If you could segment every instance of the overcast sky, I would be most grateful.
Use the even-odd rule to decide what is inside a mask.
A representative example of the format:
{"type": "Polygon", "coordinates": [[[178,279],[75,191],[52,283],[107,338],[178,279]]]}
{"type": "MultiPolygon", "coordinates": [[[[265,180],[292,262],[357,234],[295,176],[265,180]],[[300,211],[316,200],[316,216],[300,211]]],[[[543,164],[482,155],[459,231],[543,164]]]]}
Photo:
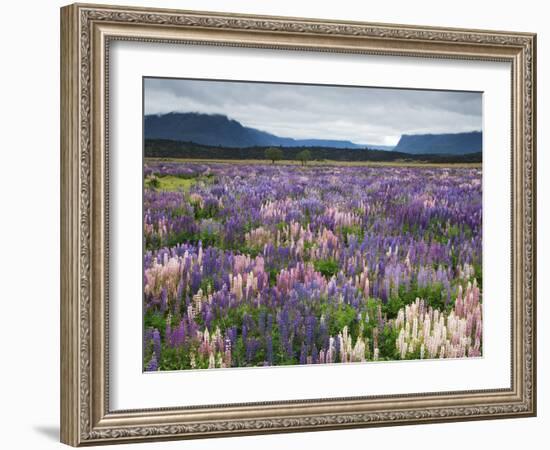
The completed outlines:
{"type": "Polygon", "coordinates": [[[145,114],[162,114],[170,112],[193,112],[223,114],[238,121],[242,124],[283,137],[349,140],[358,144],[395,145],[402,134],[449,133],[478,130],[482,129],[482,97],[481,93],[351,87],[313,86],[304,85],[171,79],[159,79],[145,78],[145,114]]]}

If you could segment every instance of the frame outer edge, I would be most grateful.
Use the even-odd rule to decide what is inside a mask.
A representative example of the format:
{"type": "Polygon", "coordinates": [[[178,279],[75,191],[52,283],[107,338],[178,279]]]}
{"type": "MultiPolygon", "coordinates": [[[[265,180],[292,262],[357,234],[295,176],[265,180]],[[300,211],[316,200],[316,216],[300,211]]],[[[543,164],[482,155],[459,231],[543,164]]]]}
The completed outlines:
{"type": "Polygon", "coordinates": [[[60,239],[61,243],[60,264],[60,281],[61,299],[60,320],[61,324],[60,343],[60,370],[61,374],[60,385],[60,442],[76,447],[80,441],[78,420],[79,414],[79,382],[80,378],[78,361],[79,325],[79,307],[80,299],[78,285],[78,267],[79,241],[78,237],[79,205],[78,197],[79,189],[79,149],[78,140],[79,94],[78,29],[77,8],[73,5],[62,7],[60,13],[61,30],[60,43],[60,71],[61,75],[60,92],[60,136],[61,152],[60,171],[61,175],[60,184],[61,203],[60,208],[60,239]]]}
{"type": "Polygon", "coordinates": [[[533,247],[535,251],[533,267],[533,288],[532,292],[533,298],[533,309],[532,313],[533,327],[533,344],[532,351],[534,356],[533,367],[533,387],[534,391],[533,400],[533,408],[534,416],[537,416],[538,399],[537,398],[538,375],[537,356],[537,299],[537,258],[536,254],[537,244],[537,166],[538,162],[537,151],[537,67],[538,36],[534,34],[533,39],[533,96],[532,100],[533,116],[532,120],[533,128],[533,145],[532,149],[534,162],[532,171],[533,197],[533,247]]]}
{"type": "Polygon", "coordinates": [[[536,33],[531,34],[531,83],[530,87],[531,93],[531,118],[530,116],[531,128],[529,137],[531,140],[530,179],[531,199],[530,197],[531,215],[531,220],[529,232],[531,239],[531,278],[530,282],[531,292],[531,354],[532,358],[530,362],[531,366],[531,412],[533,417],[537,417],[538,406],[537,395],[538,374],[537,359],[537,158],[537,47],[537,43],[538,37],[536,33]]]}
{"type": "Polygon", "coordinates": [[[81,4],[75,4],[61,8],[61,442],[74,446],[174,439],[183,439],[359,427],[529,416],[536,414],[536,284],[536,192],[536,123],[535,119],[536,93],[536,36],[531,33],[522,33],[452,29],[386,24],[344,23],[314,19],[263,16],[81,4]],[[290,417],[182,423],[136,424],[129,426],[114,422],[102,428],[100,417],[104,414],[97,400],[103,382],[96,383],[98,354],[94,349],[104,336],[91,322],[98,310],[93,300],[98,295],[94,268],[90,266],[95,259],[94,243],[97,239],[97,219],[92,219],[98,201],[93,189],[101,166],[93,156],[98,119],[94,112],[95,71],[92,63],[94,42],[93,23],[112,22],[119,24],[172,26],[211,31],[218,29],[258,32],[258,36],[271,33],[324,36],[379,38],[395,42],[413,42],[424,49],[419,52],[430,53],[426,46],[434,42],[509,50],[508,57],[514,52],[520,73],[521,82],[518,88],[523,101],[518,106],[521,138],[517,142],[520,152],[518,166],[521,176],[518,195],[521,199],[521,235],[517,236],[523,250],[519,256],[526,281],[522,276],[521,304],[527,320],[522,316],[521,375],[517,380],[521,387],[518,398],[493,406],[483,402],[467,407],[453,407],[430,410],[400,410],[374,414],[307,415],[290,417]],[[524,350],[531,359],[525,361],[524,350]]]}

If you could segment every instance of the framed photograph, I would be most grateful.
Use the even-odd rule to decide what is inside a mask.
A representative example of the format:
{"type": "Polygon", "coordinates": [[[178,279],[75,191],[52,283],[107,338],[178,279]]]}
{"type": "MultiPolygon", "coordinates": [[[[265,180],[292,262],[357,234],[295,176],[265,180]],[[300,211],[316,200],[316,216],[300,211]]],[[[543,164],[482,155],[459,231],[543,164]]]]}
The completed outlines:
{"type": "Polygon", "coordinates": [[[531,416],[536,414],[535,258],[536,248],[536,111],[536,35],[529,33],[457,29],[75,4],[61,9],[61,264],[61,441],[74,446],[100,444],[531,416]]]}

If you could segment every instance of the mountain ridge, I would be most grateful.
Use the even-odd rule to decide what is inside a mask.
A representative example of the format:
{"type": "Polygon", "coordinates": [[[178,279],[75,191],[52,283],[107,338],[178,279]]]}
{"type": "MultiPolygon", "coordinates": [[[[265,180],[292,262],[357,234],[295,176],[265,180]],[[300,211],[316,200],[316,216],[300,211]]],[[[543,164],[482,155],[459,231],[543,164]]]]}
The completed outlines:
{"type": "Polygon", "coordinates": [[[367,147],[347,140],[313,139],[298,139],[282,137],[260,130],[242,125],[241,123],[222,114],[182,113],[174,112],[160,115],[144,115],[144,134],[146,139],[164,139],[185,142],[194,142],[198,144],[205,145],[242,148],[256,146],[298,147],[313,146],[336,148],[354,148],[358,149],[367,147]]]}
{"type": "Polygon", "coordinates": [[[208,146],[215,146],[228,148],[275,147],[287,148],[312,147],[339,149],[366,149],[388,151],[411,154],[439,154],[462,155],[482,152],[482,132],[478,131],[459,133],[427,134],[403,134],[395,147],[382,145],[358,144],[348,140],[312,139],[297,139],[277,136],[268,132],[245,126],[238,121],[222,114],[208,114],[193,112],[172,112],[165,114],[152,114],[144,116],[144,139],[149,140],[163,140],[192,143],[208,146]]]}
{"type": "Polygon", "coordinates": [[[482,131],[471,131],[473,132],[430,134],[403,134],[398,143],[394,148],[393,151],[412,154],[451,154],[455,155],[473,153],[482,151],[482,131]]]}

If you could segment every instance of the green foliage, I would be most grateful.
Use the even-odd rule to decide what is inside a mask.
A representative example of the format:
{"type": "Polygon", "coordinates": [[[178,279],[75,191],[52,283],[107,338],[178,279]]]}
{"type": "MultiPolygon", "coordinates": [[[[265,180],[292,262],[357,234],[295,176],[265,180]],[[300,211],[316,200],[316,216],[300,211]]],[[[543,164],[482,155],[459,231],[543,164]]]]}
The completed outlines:
{"type": "Polygon", "coordinates": [[[144,317],[144,329],[152,328],[156,328],[160,333],[162,337],[164,337],[166,325],[166,320],[163,314],[159,312],[153,312],[152,310],[148,310],[144,317]]]}
{"type": "Polygon", "coordinates": [[[322,259],[314,261],[314,266],[315,270],[321,273],[325,277],[329,278],[338,273],[339,269],[339,262],[334,259],[322,259]]]}
{"type": "Polygon", "coordinates": [[[379,334],[378,340],[379,356],[379,360],[391,360],[398,359],[398,356],[396,346],[396,340],[398,336],[398,331],[388,326],[385,326],[383,330],[379,334]]]}
{"type": "Polygon", "coordinates": [[[188,192],[193,185],[197,183],[197,178],[185,178],[181,176],[176,176],[169,175],[158,178],[156,186],[159,190],[168,191],[183,191],[188,192]]]}
{"type": "Polygon", "coordinates": [[[447,293],[444,286],[440,283],[436,283],[422,288],[417,286],[416,283],[412,283],[408,289],[404,286],[400,286],[398,295],[391,295],[386,303],[381,303],[382,311],[390,319],[396,318],[399,310],[409,304],[413,303],[418,298],[424,299],[426,305],[430,307],[439,309],[442,311],[449,309],[452,305],[447,305],[445,301],[447,297],[447,293]]]}
{"type": "Polygon", "coordinates": [[[349,332],[355,341],[358,334],[358,329],[359,323],[357,319],[357,310],[350,305],[346,304],[341,304],[337,309],[330,312],[331,321],[329,325],[329,330],[331,334],[335,336],[342,331],[345,326],[347,326],[349,332]]]}
{"type": "Polygon", "coordinates": [[[211,233],[204,229],[202,232],[196,233],[185,231],[178,233],[169,233],[161,243],[158,238],[146,240],[146,249],[150,250],[157,249],[162,246],[172,247],[184,243],[188,243],[196,245],[201,242],[204,247],[211,246],[218,246],[223,248],[222,236],[219,234],[211,233]]]}
{"type": "Polygon", "coordinates": [[[158,249],[162,244],[161,240],[158,235],[146,235],[145,240],[145,249],[147,250],[151,250],[158,249]]]}
{"type": "Polygon", "coordinates": [[[482,289],[483,277],[483,273],[481,264],[477,263],[474,263],[473,266],[474,266],[475,276],[478,285],[480,289],[482,289]]]}
{"type": "Polygon", "coordinates": [[[352,235],[356,236],[359,241],[362,241],[364,238],[365,232],[364,228],[359,225],[344,225],[338,228],[339,233],[343,236],[346,246],[349,242],[349,236],[352,235]]]}
{"type": "Polygon", "coordinates": [[[265,155],[266,159],[271,160],[273,164],[277,161],[282,159],[283,158],[283,154],[282,150],[278,148],[271,147],[265,150],[265,155]]]}
{"type": "Polygon", "coordinates": [[[300,151],[296,156],[296,158],[303,164],[301,165],[306,165],[308,161],[312,159],[312,155],[310,150],[305,149],[305,150],[300,151]]]}
{"type": "MultiPolygon", "coordinates": [[[[439,309],[442,311],[446,310],[451,305],[446,305],[445,298],[446,300],[446,294],[445,289],[443,285],[439,283],[436,283],[432,285],[421,289],[416,290],[416,297],[423,298],[428,306],[439,309]]],[[[412,296],[409,294],[407,297],[411,299],[412,304],[412,296]]]]}
{"type": "Polygon", "coordinates": [[[199,237],[203,247],[216,246],[221,246],[221,237],[220,235],[215,233],[211,233],[205,230],[200,232],[199,237]]]}
{"type": "Polygon", "coordinates": [[[183,351],[183,347],[178,349],[174,348],[164,347],[161,352],[161,357],[159,363],[159,370],[174,370],[187,369],[191,368],[190,360],[188,351],[183,351]]]}
{"type": "Polygon", "coordinates": [[[212,203],[205,207],[201,207],[199,202],[192,203],[194,214],[196,220],[205,219],[210,219],[216,217],[219,211],[219,207],[212,203]]]}
{"type": "Polygon", "coordinates": [[[206,294],[208,291],[209,293],[209,287],[211,292],[212,291],[214,287],[213,278],[211,277],[205,277],[201,280],[200,289],[206,294]]]}
{"type": "Polygon", "coordinates": [[[277,223],[276,227],[278,231],[282,231],[287,227],[287,223],[283,221],[277,223]]]}
{"type": "Polygon", "coordinates": [[[410,224],[408,221],[404,221],[404,222],[402,226],[402,233],[405,235],[411,234],[415,236],[418,231],[418,225],[419,224],[415,223],[410,224]]]}
{"type": "Polygon", "coordinates": [[[159,178],[154,174],[150,175],[148,175],[144,180],[144,184],[146,188],[155,189],[159,188],[160,183],[159,178]]]}
{"type": "MultiPolygon", "coordinates": [[[[425,233],[425,237],[428,241],[430,239],[445,245],[464,234],[467,239],[472,237],[472,230],[466,223],[456,224],[451,224],[448,222],[445,224],[441,223],[441,219],[433,217],[430,221],[425,233]]],[[[414,233],[417,229],[412,229],[414,233]]]]}
{"type": "Polygon", "coordinates": [[[270,287],[272,287],[276,285],[277,279],[278,270],[273,268],[269,270],[269,279],[270,287]]]}
{"type": "Polygon", "coordinates": [[[180,233],[172,233],[167,236],[164,243],[162,244],[168,247],[172,247],[185,242],[196,244],[200,239],[200,235],[184,231],[180,233]]]}
{"type": "Polygon", "coordinates": [[[245,224],[243,228],[243,232],[246,233],[247,233],[253,230],[254,229],[258,228],[261,224],[259,221],[254,221],[248,220],[245,224]]]}
{"type": "Polygon", "coordinates": [[[218,247],[227,250],[231,250],[235,252],[239,253],[243,255],[248,255],[253,258],[261,254],[263,249],[258,247],[249,246],[244,243],[240,242],[234,242],[230,243],[226,242],[222,242],[218,247]]]}
{"type": "Polygon", "coordinates": [[[397,317],[397,312],[398,314],[399,309],[403,308],[406,304],[404,300],[400,295],[396,297],[390,297],[386,303],[382,305],[382,312],[387,315],[388,318],[393,318],[397,317]]]}

